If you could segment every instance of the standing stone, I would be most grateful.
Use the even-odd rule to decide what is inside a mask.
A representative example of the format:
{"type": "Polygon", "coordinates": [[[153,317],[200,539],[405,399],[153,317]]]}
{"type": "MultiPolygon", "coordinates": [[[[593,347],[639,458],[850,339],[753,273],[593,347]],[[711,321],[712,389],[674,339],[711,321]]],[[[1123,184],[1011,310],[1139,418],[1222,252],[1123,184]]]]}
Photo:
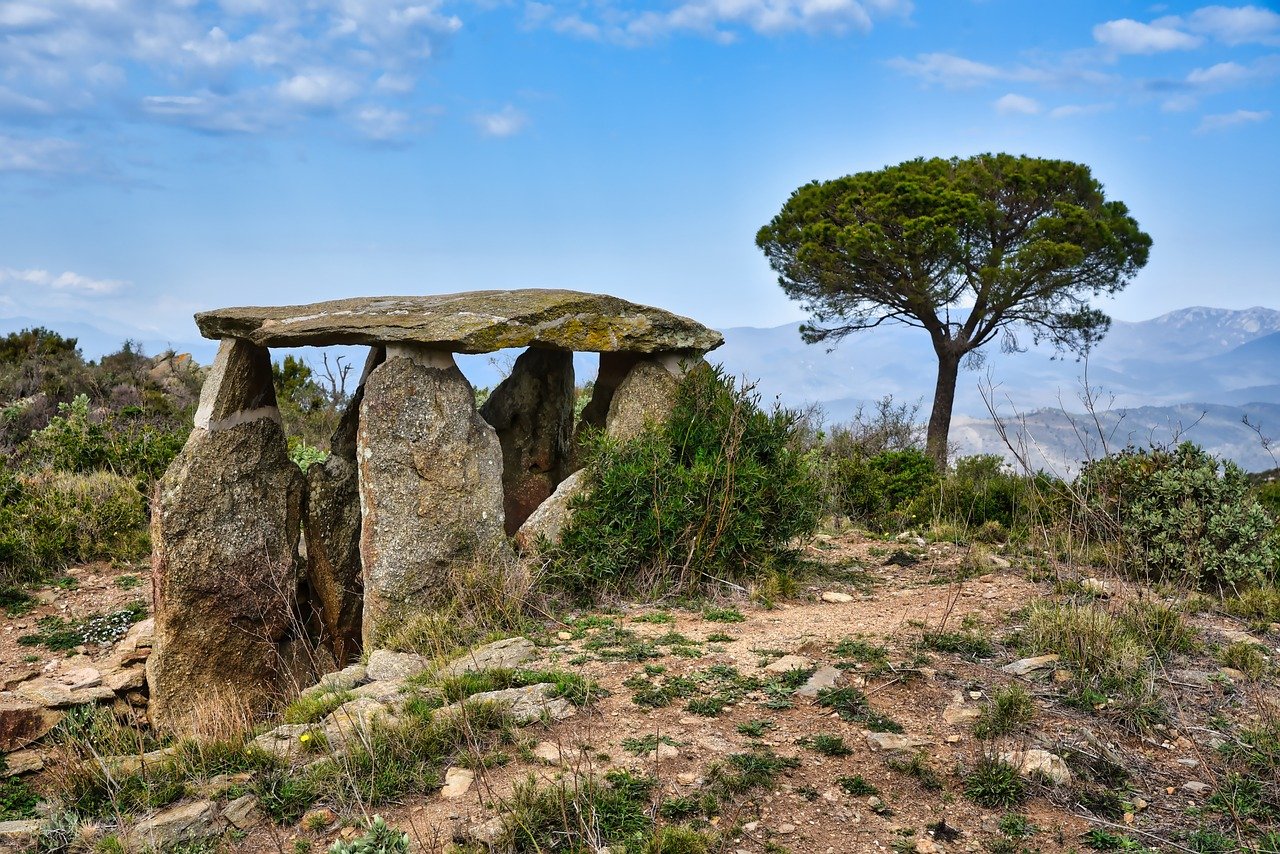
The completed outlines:
{"type": "Polygon", "coordinates": [[[583,445],[586,436],[591,430],[604,430],[615,391],[641,357],[638,353],[627,352],[601,352],[597,376],[593,382],[591,397],[580,414],[573,434],[570,458],[562,474],[562,479],[581,468],[583,464],[583,445]]]}
{"type": "Polygon", "coordinates": [[[572,353],[531,347],[518,357],[509,376],[497,386],[481,408],[481,416],[495,428],[502,448],[505,527],[508,535],[514,534],[534,510],[554,491],[567,460],[572,436],[574,409],[574,377],[572,353]]]}
{"type": "Polygon", "coordinates": [[[330,454],[323,463],[315,463],[307,470],[308,494],[305,530],[308,577],[324,629],[324,640],[339,666],[344,666],[360,654],[362,633],[363,585],[360,551],[361,515],[357,463],[357,441],[359,414],[367,378],[385,358],[385,348],[375,346],[370,351],[360,382],[331,440],[330,454]]]}
{"type": "Polygon", "coordinates": [[[660,422],[666,419],[672,411],[680,381],[689,363],[675,353],[640,359],[633,365],[612,395],[605,424],[606,433],[611,437],[624,442],[640,434],[646,424],[660,422]]]}
{"type": "Polygon", "coordinates": [[[366,384],[358,432],[359,487],[362,511],[361,552],[364,577],[363,635],[365,648],[375,648],[380,639],[407,617],[445,603],[451,595],[450,577],[455,563],[486,559],[508,548],[504,533],[501,447],[495,430],[477,413],[472,386],[457,368],[450,353],[407,345],[389,346],[386,361],[372,372],[366,384]]]}
{"type": "Polygon", "coordinates": [[[309,685],[298,651],[297,593],[299,582],[297,551],[305,487],[303,475],[289,457],[275,397],[268,351],[241,341],[223,341],[204,387],[191,436],[158,485],[152,520],[155,647],[147,662],[151,720],[160,729],[189,734],[230,705],[239,710],[257,710],[298,680],[309,685]]]}

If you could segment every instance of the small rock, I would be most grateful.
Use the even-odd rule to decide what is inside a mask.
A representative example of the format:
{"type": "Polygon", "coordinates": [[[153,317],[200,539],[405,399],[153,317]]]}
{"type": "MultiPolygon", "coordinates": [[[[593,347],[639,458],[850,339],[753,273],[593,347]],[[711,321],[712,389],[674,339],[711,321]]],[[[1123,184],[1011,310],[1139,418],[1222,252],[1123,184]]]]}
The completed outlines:
{"type": "Polygon", "coordinates": [[[779,825],[775,828],[775,832],[780,835],[788,835],[793,834],[796,830],[796,825],[789,823],[784,823],[779,825]]]}
{"type": "Polygon", "coordinates": [[[1244,682],[1248,680],[1248,675],[1237,669],[1223,666],[1219,670],[1219,674],[1229,679],[1233,682],[1244,682]]]}
{"type": "Polygon", "coordinates": [[[366,740],[377,722],[390,717],[390,710],[386,705],[368,697],[361,697],[349,701],[337,707],[321,721],[330,747],[341,748],[349,742],[360,742],[366,740]]]}
{"type": "Polygon", "coordinates": [[[1084,578],[1080,583],[1080,587],[1084,592],[1099,596],[1107,597],[1113,594],[1114,584],[1094,577],[1084,578]]]}
{"type": "Polygon", "coordinates": [[[73,691],[97,687],[103,683],[102,675],[97,669],[90,667],[75,669],[58,677],[58,681],[64,686],[73,691]]]}
{"type": "Polygon", "coordinates": [[[945,850],[942,846],[933,840],[926,837],[917,840],[913,850],[918,854],[942,854],[945,850]]]}
{"type": "Polygon", "coordinates": [[[468,769],[455,766],[446,770],[444,784],[440,792],[441,797],[448,800],[456,800],[466,794],[470,789],[474,780],[474,772],[468,769]]]}
{"type": "Polygon", "coordinates": [[[1190,768],[1198,767],[1199,762],[1196,758],[1184,757],[1176,760],[1178,764],[1190,768]]]}
{"type": "Polygon", "coordinates": [[[927,740],[902,734],[879,732],[867,732],[865,736],[867,743],[873,750],[882,751],[889,753],[914,752],[933,743],[927,740]]]}
{"type": "Polygon", "coordinates": [[[145,683],[145,668],[140,665],[109,672],[104,678],[105,685],[115,693],[119,694],[141,689],[145,683]]]}
{"type": "Polygon", "coordinates": [[[835,688],[842,671],[832,666],[827,665],[820,668],[814,673],[802,687],[795,692],[796,696],[815,698],[821,690],[835,688]]]}
{"type": "Polygon", "coordinates": [[[562,753],[560,748],[555,742],[543,741],[537,744],[533,750],[534,757],[549,765],[560,765],[562,761],[562,753]]]}
{"type": "Polygon", "coordinates": [[[1181,790],[1190,794],[1200,795],[1210,791],[1210,786],[1202,782],[1196,781],[1188,781],[1181,785],[1181,790]]]}
{"type": "Polygon", "coordinates": [[[696,782],[698,778],[697,774],[693,772],[681,772],[676,775],[677,782],[683,785],[690,785],[696,782]]]}
{"type": "Polygon", "coordinates": [[[399,700],[405,692],[405,685],[402,679],[388,679],[370,682],[352,689],[351,693],[354,697],[371,699],[384,704],[390,704],[399,700]]]}
{"type": "Polygon", "coordinates": [[[313,729],[312,725],[302,724],[284,724],[254,738],[253,744],[260,749],[287,760],[295,758],[304,753],[304,747],[299,738],[313,729]]]}
{"type": "Polygon", "coordinates": [[[333,692],[348,691],[362,685],[370,679],[367,666],[359,664],[353,664],[341,670],[323,675],[316,684],[306,689],[299,694],[299,699],[305,699],[333,692]]]}
{"type": "Polygon", "coordinates": [[[1012,565],[1010,561],[997,555],[992,554],[987,556],[987,562],[992,566],[998,569],[1008,569],[1012,565]]]}
{"type": "Polygon", "coordinates": [[[230,825],[238,830],[247,831],[261,822],[262,816],[257,797],[250,794],[232,800],[222,809],[222,816],[230,825]]]}
{"type": "Polygon", "coordinates": [[[659,743],[655,749],[649,752],[648,757],[650,760],[659,762],[680,757],[680,751],[676,746],[665,743],[659,743]]]}
{"type": "Polygon", "coordinates": [[[331,810],[323,807],[310,810],[304,814],[300,822],[303,827],[309,829],[317,829],[326,828],[332,826],[337,818],[336,814],[331,810]]]}
{"type": "Polygon", "coordinates": [[[370,655],[366,669],[366,675],[370,681],[389,680],[393,679],[402,680],[416,675],[428,669],[430,662],[425,657],[410,653],[401,653],[384,650],[376,650],[370,655]]]}
{"type": "Polygon", "coordinates": [[[44,765],[43,759],[36,750],[20,750],[4,755],[4,762],[0,764],[0,778],[16,776],[39,771],[43,769],[44,765]]]}
{"type": "Polygon", "coordinates": [[[15,820],[0,822],[0,850],[13,852],[32,850],[42,835],[43,822],[38,820],[15,820]]]}
{"type": "Polygon", "coordinates": [[[804,669],[808,668],[813,663],[810,659],[803,656],[791,654],[787,654],[777,659],[763,668],[768,672],[775,673],[786,673],[791,670],[804,669]]]}
{"type": "Polygon", "coordinates": [[[954,726],[972,721],[981,716],[981,709],[977,706],[966,702],[963,694],[956,692],[953,696],[953,702],[943,710],[943,719],[946,724],[954,726]]]}
{"type": "Polygon", "coordinates": [[[571,641],[573,637],[572,633],[567,631],[561,631],[557,633],[557,639],[563,642],[571,641]]]}
{"type": "Polygon", "coordinates": [[[825,591],[820,595],[823,602],[834,604],[844,604],[854,602],[854,596],[836,591],[825,591]]]}
{"type": "Polygon", "coordinates": [[[129,836],[136,848],[149,845],[158,850],[166,850],[182,842],[206,839],[219,835],[222,829],[218,820],[216,802],[203,800],[169,807],[137,823],[129,836]]]}
{"type": "Polygon", "coordinates": [[[1026,676],[1039,671],[1045,671],[1053,669],[1061,657],[1056,654],[1050,654],[1022,659],[1013,662],[1002,667],[1003,672],[1018,676],[1026,676]]]}
{"type": "Polygon", "coordinates": [[[496,816],[486,821],[469,827],[467,831],[468,837],[478,843],[485,846],[493,846],[501,839],[505,831],[505,816],[496,816]]]}
{"type": "Polygon", "coordinates": [[[1056,785],[1063,785],[1071,780],[1072,775],[1065,761],[1060,756],[1039,748],[1034,748],[1023,751],[1006,752],[1000,755],[1001,760],[1017,768],[1022,776],[1042,776],[1056,785]]]}

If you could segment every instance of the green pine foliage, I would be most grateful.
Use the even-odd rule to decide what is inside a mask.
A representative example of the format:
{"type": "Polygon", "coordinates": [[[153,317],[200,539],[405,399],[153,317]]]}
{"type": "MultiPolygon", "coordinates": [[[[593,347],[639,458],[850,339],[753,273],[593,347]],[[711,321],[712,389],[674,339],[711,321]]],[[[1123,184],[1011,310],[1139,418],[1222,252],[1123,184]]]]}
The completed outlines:
{"type": "Polygon", "coordinates": [[[549,583],[579,598],[640,589],[693,590],[715,580],[745,580],[763,571],[785,570],[795,557],[789,544],[797,536],[813,532],[819,519],[818,488],[796,439],[797,415],[784,409],[763,410],[751,385],[734,383],[720,368],[699,368],[689,372],[680,385],[673,414],[665,424],[652,425],[634,440],[620,444],[600,434],[592,444],[587,470],[590,488],[579,502],[558,546],[549,549],[549,583]]]}

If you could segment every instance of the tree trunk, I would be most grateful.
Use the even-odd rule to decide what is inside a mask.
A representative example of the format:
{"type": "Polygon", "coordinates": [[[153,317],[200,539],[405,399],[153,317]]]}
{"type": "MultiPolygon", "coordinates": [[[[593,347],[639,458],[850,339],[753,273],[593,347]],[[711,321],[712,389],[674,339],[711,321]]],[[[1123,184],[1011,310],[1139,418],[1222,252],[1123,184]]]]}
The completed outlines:
{"type": "Polygon", "coordinates": [[[940,472],[946,469],[948,451],[947,447],[960,361],[960,355],[940,351],[938,371],[935,393],[927,430],[926,451],[934,460],[940,472]]]}

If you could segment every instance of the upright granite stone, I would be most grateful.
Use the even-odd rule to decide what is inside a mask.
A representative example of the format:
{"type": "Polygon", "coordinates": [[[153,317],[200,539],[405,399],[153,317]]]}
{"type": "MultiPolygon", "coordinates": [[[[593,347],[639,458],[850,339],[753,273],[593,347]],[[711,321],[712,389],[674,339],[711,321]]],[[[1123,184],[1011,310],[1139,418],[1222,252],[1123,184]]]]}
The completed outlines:
{"type": "Polygon", "coordinates": [[[300,581],[297,551],[305,488],[303,475],[289,458],[273,388],[269,354],[262,348],[240,341],[223,341],[205,385],[191,436],[158,485],[152,519],[155,646],[147,662],[151,719],[159,729],[181,733],[197,731],[203,717],[215,715],[220,704],[259,710],[269,699],[291,688],[295,681],[311,684],[297,629],[297,592],[300,581]]]}
{"type": "Polygon", "coordinates": [[[562,474],[562,478],[582,468],[582,446],[586,436],[591,430],[604,430],[615,391],[631,370],[641,358],[639,354],[630,352],[602,352],[600,356],[598,372],[593,384],[591,397],[581,412],[573,435],[571,452],[568,464],[562,474]]]}
{"type": "Polygon", "coordinates": [[[365,385],[358,432],[359,485],[363,517],[361,539],[364,586],[363,638],[366,648],[373,648],[383,635],[410,614],[443,604],[450,595],[450,574],[458,562],[479,559],[508,548],[504,533],[501,447],[496,432],[477,412],[472,388],[448,352],[400,345],[388,347],[387,360],[373,371],[365,385]]]}
{"type": "Polygon", "coordinates": [[[567,461],[572,439],[574,412],[574,377],[572,353],[531,347],[518,357],[509,376],[497,386],[481,408],[481,416],[495,428],[502,447],[505,527],[508,534],[514,534],[534,510],[555,490],[567,461]]]}
{"type": "Polygon", "coordinates": [[[305,532],[308,578],[324,629],[323,640],[340,667],[360,656],[362,634],[363,584],[360,550],[361,516],[357,463],[357,446],[359,413],[368,376],[385,360],[385,348],[375,346],[370,351],[358,386],[331,440],[329,455],[323,463],[313,463],[307,471],[308,493],[305,532]]]}
{"type": "Polygon", "coordinates": [[[608,435],[622,442],[638,436],[646,424],[665,420],[673,409],[681,378],[693,361],[675,354],[667,354],[660,357],[646,357],[638,360],[630,369],[611,397],[605,427],[608,435]]]}

